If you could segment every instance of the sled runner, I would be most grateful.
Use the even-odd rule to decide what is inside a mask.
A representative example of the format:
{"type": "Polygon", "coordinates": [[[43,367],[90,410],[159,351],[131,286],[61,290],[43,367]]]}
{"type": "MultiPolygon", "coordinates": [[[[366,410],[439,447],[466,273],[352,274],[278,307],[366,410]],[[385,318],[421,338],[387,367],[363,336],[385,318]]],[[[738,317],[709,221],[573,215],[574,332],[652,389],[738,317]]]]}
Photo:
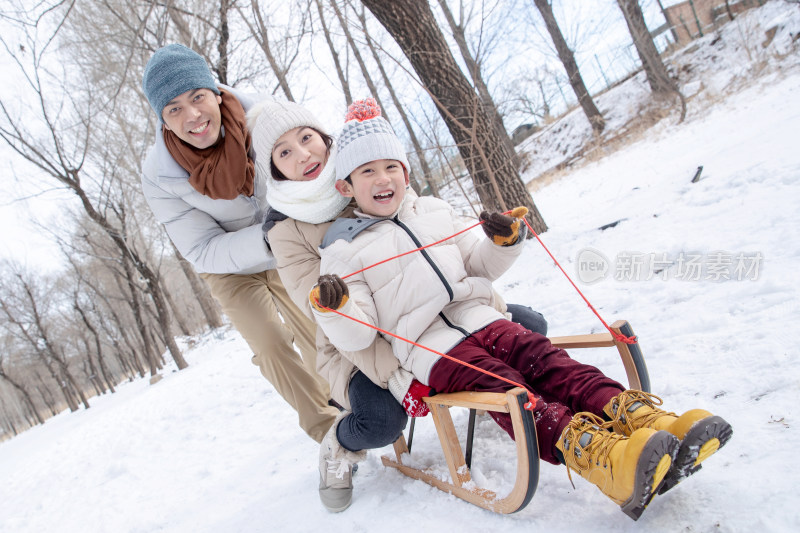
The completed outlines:
{"type": "MultiPolygon", "coordinates": [[[[521,510],[530,502],[538,485],[539,469],[539,453],[533,416],[523,408],[528,399],[527,392],[521,388],[515,388],[505,393],[465,392],[444,394],[423,398],[429,407],[450,474],[450,481],[444,480],[438,475],[429,470],[418,469],[403,463],[403,454],[409,454],[413,436],[415,418],[410,423],[408,442],[402,434],[394,444],[394,457],[385,454],[382,458],[383,464],[397,469],[405,475],[420,480],[473,504],[494,512],[506,514],[521,510]],[[473,435],[476,410],[510,413],[515,438],[517,461],[516,479],[513,488],[505,497],[499,498],[495,492],[476,486],[470,475],[473,435]],[[470,409],[465,452],[463,451],[449,410],[450,406],[470,409]]],[[[650,382],[642,353],[637,342],[628,344],[615,339],[610,332],[550,338],[552,345],[568,350],[580,348],[616,347],[622,360],[630,388],[650,392],[650,382]]],[[[633,337],[633,332],[628,322],[621,320],[610,325],[611,330],[626,337],[633,337]]]]}

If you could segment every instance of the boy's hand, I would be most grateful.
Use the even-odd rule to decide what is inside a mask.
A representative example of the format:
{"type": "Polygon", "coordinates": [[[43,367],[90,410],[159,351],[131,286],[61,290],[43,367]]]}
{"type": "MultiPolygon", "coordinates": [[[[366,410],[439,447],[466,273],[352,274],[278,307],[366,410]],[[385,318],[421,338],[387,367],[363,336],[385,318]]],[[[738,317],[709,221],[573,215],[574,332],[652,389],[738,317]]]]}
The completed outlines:
{"type": "Polygon", "coordinates": [[[416,380],[412,374],[402,368],[398,368],[397,370],[393,371],[388,380],[388,389],[410,417],[424,417],[430,412],[428,406],[421,398],[426,397],[435,395],[435,391],[430,387],[416,380]]]}
{"type": "Polygon", "coordinates": [[[521,219],[527,214],[528,210],[524,207],[517,207],[511,211],[510,216],[495,212],[491,214],[484,210],[480,215],[480,220],[483,221],[482,227],[487,237],[493,241],[495,245],[504,246],[510,246],[516,243],[519,239],[521,219]]]}
{"type": "Polygon", "coordinates": [[[328,312],[328,310],[338,310],[347,302],[349,295],[349,291],[345,282],[337,275],[324,274],[320,276],[317,285],[310,291],[309,298],[312,306],[317,310],[321,312],[328,312]]]}
{"type": "Polygon", "coordinates": [[[428,406],[423,400],[423,398],[433,396],[434,392],[432,388],[414,379],[402,401],[402,405],[409,417],[425,417],[430,411],[428,406]]]}

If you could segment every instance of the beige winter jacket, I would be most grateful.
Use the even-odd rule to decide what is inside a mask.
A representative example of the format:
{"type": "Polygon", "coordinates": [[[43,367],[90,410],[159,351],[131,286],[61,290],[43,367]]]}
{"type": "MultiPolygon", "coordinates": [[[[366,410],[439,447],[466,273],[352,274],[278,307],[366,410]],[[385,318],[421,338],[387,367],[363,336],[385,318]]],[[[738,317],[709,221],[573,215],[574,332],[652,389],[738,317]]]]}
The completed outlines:
{"type": "MultiPolygon", "coordinates": [[[[478,231],[470,230],[420,252],[414,252],[346,278],[350,296],[341,312],[444,354],[470,334],[505,316],[498,310],[506,307],[497,298],[491,283],[506,271],[521,252],[523,244],[505,247],[495,245],[478,231]]],[[[409,191],[396,217],[389,219],[364,218],[353,220],[337,220],[328,231],[321,250],[320,272],[345,276],[398,254],[451,237],[466,227],[447,203],[432,197],[418,197],[409,191]]],[[[333,313],[313,310],[316,320],[335,346],[343,350],[363,350],[381,336],[373,329],[333,313]]],[[[428,385],[430,369],[440,356],[412,344],[389,337],[395,355],[404,369],[412,372],[419,381],[428,385]]]]}
{"type": "MultiPolygon", "coordinates": [[[[331,223],[313,224],[287,219],[277,223],[269,231],[267,237],[277,262],[277,269],[289,295],[297,306],[314,321],[315,319],[307,296],[317,282],[320,274],[319,247],[331,223]]],[[[390,344],[381,337],[376,337],[372,343],[364,349],[352,352],[339,352],[329,341],[320,328],[317,328],[317,370],[330,384],[332,398],[346,408],[350,408],[348,388],[351,377],[359,369],[375,383],[385,387],[391,373],[399,367],[399,362],[394,355],[390,344]]],[[[353,217],[353,203],[341,213],[340,217],[353,217]]]]}

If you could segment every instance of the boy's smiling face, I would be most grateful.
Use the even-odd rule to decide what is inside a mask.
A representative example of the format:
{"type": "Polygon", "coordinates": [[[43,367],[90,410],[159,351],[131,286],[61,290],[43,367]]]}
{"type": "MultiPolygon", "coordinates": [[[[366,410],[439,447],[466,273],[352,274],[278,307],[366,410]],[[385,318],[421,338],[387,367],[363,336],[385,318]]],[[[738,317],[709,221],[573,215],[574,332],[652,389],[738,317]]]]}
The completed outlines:
{"type": "Polygon", "coordinates": [[[359,208],[363,213],[380,217],[387,217],[393,215],[398,209],[404,198],[408,177],[402,164],[396,160],[383,159],[367,163],[356,168],[350,175],[352,184],[342,180],[337,181],[336,188],[343,196],[355,198],[359,208]]]}

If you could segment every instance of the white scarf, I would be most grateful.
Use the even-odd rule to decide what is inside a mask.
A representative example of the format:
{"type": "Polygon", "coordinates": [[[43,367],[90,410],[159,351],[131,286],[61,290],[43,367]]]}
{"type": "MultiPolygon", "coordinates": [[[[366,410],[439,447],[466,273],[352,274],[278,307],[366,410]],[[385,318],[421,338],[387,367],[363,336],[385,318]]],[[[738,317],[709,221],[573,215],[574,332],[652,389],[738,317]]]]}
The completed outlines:
{"type": "Polygon", "coordinates": [[[311,181],[275,180],[269,173],[267,180],[267,201],[270,206],[289,217],[302,222],[317,224],[333,220],[345,207],[349,203],[350,199],[339,194],[334,185],[336,180],[335,164],[336,150],[333,146],[328,157],[327,162],[319,176],[311,181]]]}

